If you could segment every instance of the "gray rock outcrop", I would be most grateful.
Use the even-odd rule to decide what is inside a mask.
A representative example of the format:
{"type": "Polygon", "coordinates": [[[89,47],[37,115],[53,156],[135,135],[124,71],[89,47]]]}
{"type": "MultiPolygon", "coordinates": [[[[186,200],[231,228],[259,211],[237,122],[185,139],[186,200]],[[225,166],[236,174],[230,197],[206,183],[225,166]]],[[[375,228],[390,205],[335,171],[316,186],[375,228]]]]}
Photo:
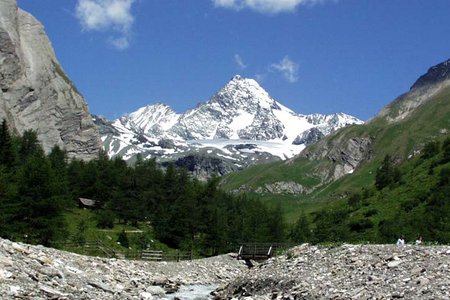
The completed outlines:
{"type": "Polygon", "coordinates": [[[44,149],[47,153],[56,144],[67,151],[69,156],[84,159],[90,159],[96,156],[101,147],[101,143],[97,129],[92,120],[86,103],[73,84],[68,78],[59,64],[43,27],[33,16],[19,9],[15,0],[1,0],[0,5],[0,119],[5,119],[14,133],[19,134],[31,129],[36,131],[44,149]]]}
{"type": "MultiPolygon", "coordinates": [[[[198,155],[192,154],[178,159],[173,163],[177,166],[185,169],[189,172],[196,178],[200,180],[205,181],[215,176],[222,176],[237,170],[237,169],[233,164],[226,161],[214,157],[198,155]]],[[[162,164],[163,166],[167,166],[167,162],[162,164]]]]}
{"type": "Polygon", "coordinates": [[[285,194],[296,195],[305,193],[309,193],[311,190],[305,187],[298,183],[291,181],[281,181],[279,182],[275,182],[271,184],[266,184],[262,187],[257,188],[255,191],[256,193],[263,194],[269,193],[270,194],[285,194]]]}
{"type": "Polygon", "coordinates": [[[371,150],[372,138],[368,137],[349,137],[345,135],[338,135],[332,140],[321,140],[316,143],[314,148],[306,148],[299,156],[299,157],[311,160],[326,160],[332,163],[332,165],[325,168],[316,170],[317,175],[321,178],[323,182],[331,182],[351,173],[363,162],[371,158],[371,150]]]}
{"type": "Polygon", "coordinates": [[[318,141],[324,137],[325,136],[318,128],[314,127],[298,135],[293,142],[293,144],[298,145],[304,144],[305,145],[309,145],[314,143],[318,141]]]}

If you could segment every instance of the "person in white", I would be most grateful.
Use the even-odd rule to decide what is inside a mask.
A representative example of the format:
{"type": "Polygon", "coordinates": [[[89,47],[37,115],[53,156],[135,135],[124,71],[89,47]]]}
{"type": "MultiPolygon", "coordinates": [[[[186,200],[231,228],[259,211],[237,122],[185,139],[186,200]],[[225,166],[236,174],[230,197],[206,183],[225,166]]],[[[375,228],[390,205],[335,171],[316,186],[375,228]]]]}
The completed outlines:
{"type": "Polygon", "coordinates": [[[401,237],[397,240],[397,246],[404,246],[405,243],[404,238],[403,236],[401,237]]]}
{"type": "Polygon", "coordinates": [[[415,245],[421,245],[422,243],[422,238],[420,235],[416,241],[415,240],[415,245]]]}

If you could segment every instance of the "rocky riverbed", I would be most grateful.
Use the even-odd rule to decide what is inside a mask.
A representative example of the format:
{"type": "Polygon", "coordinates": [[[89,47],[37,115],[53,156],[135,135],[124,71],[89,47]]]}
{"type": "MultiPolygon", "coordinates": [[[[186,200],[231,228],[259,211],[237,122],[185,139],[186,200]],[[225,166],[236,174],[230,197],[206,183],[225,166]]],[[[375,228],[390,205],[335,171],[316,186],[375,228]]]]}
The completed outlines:
{"type": "Polygon", "coordinates": [[[303,245],[290,249],[283,255],[273,258],[250,269],[233,254],[229,254],[200,260],[181,262],[155,262],[133,261],[88,257],[38,246],[32,246],[0,239],[0,299],[161,299],[173,299],[172,293],[180,287],[192,286],[220,286],[213,294],[216,299],[394,299],[450,299],[450,246],[410,246],[398,247],[391,245],[344,245],[337,247],[326,247],[303,245]]]}
{"type": "Polygon", "coordinates": [[[303,245],[288,250],[286,254],[270,260],[253,268],[216,293],[218,299],[229,298],[246,299],[398,299],[450,299],[450,246],[409,246],[399,247],[392,245],[343,245],[335,248],[303,245]]]}
{"type": "Polygon", "coordinates": [[[249,269],[233,255],[223,255],[211,258],[190,261],[176,262],[152,262],[111,259],[84,256],[40,246],[32,246],[0,239],[0,299],[148,299],[157,299],[176,291],[180,286],[195,285],[223,285],[249,269]]]}

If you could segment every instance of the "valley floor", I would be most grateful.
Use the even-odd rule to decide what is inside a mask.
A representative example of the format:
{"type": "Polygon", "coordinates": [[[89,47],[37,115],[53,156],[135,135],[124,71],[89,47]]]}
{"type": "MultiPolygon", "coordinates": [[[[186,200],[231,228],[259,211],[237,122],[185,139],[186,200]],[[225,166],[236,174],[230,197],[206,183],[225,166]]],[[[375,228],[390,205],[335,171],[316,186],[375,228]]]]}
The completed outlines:
{"type": "Polygon", "coordinates": [[[221,286],[215,293],[216,299],[392,299],[396,298],[413,299],[450,299],[450,246],[411,246],[397,247],[393,245],[344,245],[337,247],[327,247],[303,245],[288,250],[285,254],[256,265],[250,270],[232,254],[185,262],[154,262],[132,261],[83,256],[40,246],[32,246],[0,239],[0,292],[3,299],[158,299],[168,293],[166,298],[171,299],[169,292],[183,285],[214,285],[221,286]]]}

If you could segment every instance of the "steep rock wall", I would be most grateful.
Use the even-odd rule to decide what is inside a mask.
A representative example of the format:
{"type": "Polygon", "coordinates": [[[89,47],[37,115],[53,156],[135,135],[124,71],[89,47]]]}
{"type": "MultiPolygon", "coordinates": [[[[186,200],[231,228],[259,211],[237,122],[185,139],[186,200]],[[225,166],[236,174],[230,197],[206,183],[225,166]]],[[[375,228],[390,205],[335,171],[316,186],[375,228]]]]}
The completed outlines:
{"type": "Polygon", "coordinates": [[[95,157],[101,148],[101,143],[97,129],[92,120],[86,103],[64,72],[57,60],[50,42],[41,24],[31,15],[19,9],[15,0],[1,0],[0,5],[0,119],[6,119],[12,131],[18,134],[30,129],[36,131],[44,149],[47,153],[55,144],[67,150],[69,157],[75,157],[83,159],[90,159],[95,157]]]}

